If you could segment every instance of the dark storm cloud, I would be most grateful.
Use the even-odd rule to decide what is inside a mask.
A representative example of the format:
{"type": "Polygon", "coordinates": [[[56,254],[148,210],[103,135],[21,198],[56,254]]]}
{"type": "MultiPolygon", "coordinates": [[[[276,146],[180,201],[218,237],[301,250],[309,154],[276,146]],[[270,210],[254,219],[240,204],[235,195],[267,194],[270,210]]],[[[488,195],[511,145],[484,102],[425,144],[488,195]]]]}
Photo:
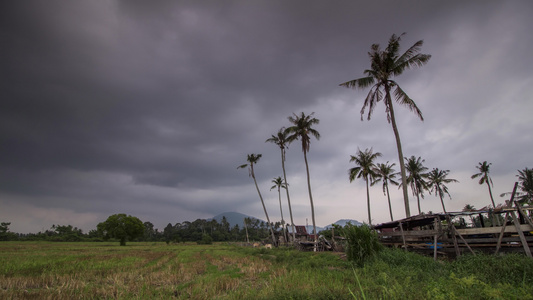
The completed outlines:
{"type": "MultiPolygon", "coordinates": [[[[207,217],[229,209],[261,216],[254,189],[246,170],[236,170],[250,152],[264,154],[256,172],[266,198],[276,198],[269,190],[273,176],[280,176],[279,147],[263,142],[281,127],[289,125],[286,118],[294,112],[315,112],[323,139],[312,142],[309,158],[318,195],[340,199],[323,202],[324,215],[334,218],[326,206],[352,201],[360,186],[347,183],[348,156],[360,149],[373,147],[384,154],[384,160],[398,162],[393,135],[379,104],[371,121],[360,122],[359,111],[367,92],[339,89],[339,83],[362,76],[369,64],[367,54],[372,43],[380,43],[383,48],[392,33],[408,32],[401,41],[405,48],[420,39],[426,40],[422,52],[434,55],[427,67],[406,72],[398,81],[423,110],[426,121],[421,123],[407,109],[399,108],[399,124],[406,155],[426,156],[429,165],[464,170],[484,159],[494,161],[496,175],[506,176],[532,162],[524,149],[531,148],[530,126],[524,121],[523,92],[529,90],[531,62],[524,61],[532,47],[529,16],[532,11],[529,2],[432,2],[422,1],[365,3],[354,1],[252,1],[160,1],[6,2],[0,4],[0,153],[0,204],[11,207],[9,216],[22,214],[17,205],[27,205],[32,214],[48,222],[49,207],[83,215],[88,227],[116,210],[129,209],[132,213],[166,222],[186,218],[207,217]],[[516,158],[511,168],[495,167],[505,162],[506,154],[516,158]],[[520,116],[510,121],[509,115],[520,116]]],[[[299,144],[292,144],[288,153],[287,172],[294,182],[295,206],[307,207],[303,159],[299,144]]],[[[307,209],[295,213],[302,218],[308,217],[307,209]]]]}

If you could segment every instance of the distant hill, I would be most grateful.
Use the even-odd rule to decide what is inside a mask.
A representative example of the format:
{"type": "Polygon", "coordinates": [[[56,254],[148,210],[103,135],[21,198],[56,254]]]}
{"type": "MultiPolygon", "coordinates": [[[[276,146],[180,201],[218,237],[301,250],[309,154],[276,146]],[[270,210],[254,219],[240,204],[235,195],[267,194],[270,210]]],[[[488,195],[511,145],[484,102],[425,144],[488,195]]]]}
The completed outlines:
{"type": "Polygon", "coordinates": [[[332,225],[334,224],[343,227],[349,223],[353,224],[351,225],[359,226],[363,225],[362,223],[356,220],[350,219],[341,219],[330,225],[325,226],[325,229],[329,229],[333,227],[332,225]]]}
{"type": "MultiPolygon", "coordinates": [[[[227,222],[230,224],[230,227],[237,225],[241,228],[243,228],[243,222],[244,218],[258,219],[259,220],[266,223],[264,220],[237,212],[225,212],[217,215],[207,220],[215,219],[219,223],[221,223],[223,217],[226,217],[227,222]]],[[[348,223],[351,222],[351,224],[358,226],[362,225],[362,223],[356,220],[348,219],[341,219],[333,223],[343,227],[348,223]]],[[[332,228],[332,224],[323,227],[317,226],[317,231],[319,232],[323,230],[328,230],[332,228]]],[[[308,233],[310,233],[314,230],[312,225],[308,225],[306,228],[308,233]]],[[[295,225],[300,225],[299,223],[295,225]]]]}
{"type": "Polygon", "coordinates": [[[207,220],[210,220],[214,219],[219,223],[221,223],[223,217],[226,217],[227,222],[230,224],[230,228],[235,226],[236,225],[240,226],[239,227],[239,228],[243,228],[244,223],[244,218],[258,219],[259,220],[264,222],[266,222],[262,220],[251,216],[236,212],[226,212],[219,214],[207,220]]]}

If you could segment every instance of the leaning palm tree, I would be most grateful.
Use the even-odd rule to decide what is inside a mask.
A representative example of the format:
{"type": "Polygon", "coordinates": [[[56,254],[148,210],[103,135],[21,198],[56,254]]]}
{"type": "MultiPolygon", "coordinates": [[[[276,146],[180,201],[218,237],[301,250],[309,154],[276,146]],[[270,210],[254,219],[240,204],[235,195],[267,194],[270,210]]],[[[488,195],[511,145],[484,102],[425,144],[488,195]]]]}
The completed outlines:
{"type": "Polygon", "coordinates": [[[454,179],[446,178],[450,170],[439,170],[438,168],[434,168],[431,172],[428,173],[428,183],[431,188],[430,192],[435,191],[435,195],[440,197],[440,198],[444,213],[447,213],[445,207],[443,200],[444,195],[447,194],[451,199],[451,196],[448,191],[446,184],[454,182],[459,182],[454,179]]]}
{"type": "Polygon", "coordinates": [[[288,205],[291,221],[292,232],[293,240],[294,241],[296,240],[295,231],[295,226],[293,218],[289,192],[286,174],[285,167],[285,151],[287,147],[288,141],[287,142],[288,133],[285,132],[285,128],[282,127],[277,133],[276,135],[273,135],[268,139],[264,142],[270,142],[275,144],[279,146],[281,151],[281,158],[282,166],[284,181],[286,184],[285,188],[287,197],[288,205]]]}
{"type": "Polygon", "coordinates": [[[262,156],[262,154],[248,154],[247,157],[247,164],[240,165],[240,166],[236,168],[244,168],[249,167],[249,175],[253,178],[255,185],[257,191],[259,195],[264,211],[271,233],[272,237],[273,245],[276,245],[276,241],[275,236],[266,208],[265,204],[259,189],[257,183],[254,171],[254,164],[256,164],[262,156]]]}
{"type": "Polygon", "coordinates": [[[285,131],[288,135],[286,140],[290,143],[298,139],[301,141],[305,164],[306,168],[308,188],[313,226],[313,230],[315,238],[315,250],[316,252],[317,236],[316,225],[313,200],[311,189],[310,176],[307,158],[306,154],[310,149],[311,137],[314,136],[318,140],[320,139],[320,135],[318,131],[311,127],[314,125],[319,124],[319,119],[313,117],[314,112],[306,116],[303,112],[299,115],[293,114],[293,116],[289,116],[288,119],[293,126],[286,128],[285,131]]]}
{"type": "Polygon", "coordinates": [[[280,208],[281,218],[281,223],[283,230],[283,234],[284,238],[287,238],[285,226],[285,223],[283,215],[281,199],[281,188],[287,189],[287,184],[284,182],[282,178],[278,176],[272,180],[272,184],[273,182],[274,184],[271,188],[271,190],[277,188],[280,208]]]}
{"type": "Polygon", "coordinates": [[[420,51],[423,44],[422,40],[417,42],[404,53],[399,55],[401,36],[392,35],[385,50],[381,50],[379,44],[373,44],[369,53],[371,63],[371,67],[363,72],[367,76],[342,83],[339,86],[356,89],[363,89],[372,86],[364,102],[361,112],[361,120],[368,106],[368,114],[367,119],[370,120],[373,111],[378,102],[384,100],[386,114],[388,121],[392,126],[396,141],[400,166],[403,193],[406,216],[409,217],[410,213],[405,169],[399,132],[396,123],[391,93],[393,93],[395,99],[398,104],[406,106],[418,116],[423,121],[422,113],[415,103],[400,87],[392,78],[400,75],[406,70],[415,67],[420,67],[427,63],[431,57],[431,55],[417,53],[420,51]]]}
{"type": "Polygon", "coordinates": [[[394,220],[393,215],[390,198],[389,189],[389,183],[396,185],[400,184],[394,180],[397,174],[393,168],[396,165],[393,163],[389,164],[388,160],[386,163],[378,163],[374,169],[374,173],[375,172],[377,176],[376,180],[370,185],[373,185],[381,181],[384,183],[382,183],[383,193],[387,195],[390,215],[392,221],[394,220]]]}
{"type": "Polygon", "coordinates": [[[351,155],[350,162],[354,162],[357,166],[349,169],[349,179],[351,183],[356,178],[363,178],[366,184],[367,198],[367,205],[369,222],[369,226],[371,226],[371,213],[370,204],[369,185],[369,181],[373,181],[378,175],[374,171],[375,167],[374,160],[382,155],[380,152],[373,153],[372,148],[368,149],[367,147],[364,152],[359,149],[355,156],[351,155]]]}
{"type": "Polygon", "coordinates": [[[406,170],[409,174],[406,180],[407,184],[409,184],[411,188],[413,195],[417,197],[418,213],[421,214],[420,201],[420,197],[424,198],[424,190],[428,189],[427,182],[423,179],[427,178],[427,174],[425,174],[428,168],[422,165],[426,161],[420,158],[422,157],[415,158],[415,156],[411,156],[409,159],[405,157],[406,163],[406,170]]]}
{"type": "Polygon", "coordinates": [[[484,163],[479,162],[479,165],[475,167],[479,170],[479,173],[477,173],[471,176],[472,180],[478,177],[480,177],[479,182],[480,186],[486,183],[488,188],[490,197],[492,202],[493,208],[495,208],[495,201],[494,201],[491,189],[491,185],[493,185],[492,179],[491,179],[489,175],[489,171],[491,163],[487,163],[487,161],[482,162],[484,163]]]}

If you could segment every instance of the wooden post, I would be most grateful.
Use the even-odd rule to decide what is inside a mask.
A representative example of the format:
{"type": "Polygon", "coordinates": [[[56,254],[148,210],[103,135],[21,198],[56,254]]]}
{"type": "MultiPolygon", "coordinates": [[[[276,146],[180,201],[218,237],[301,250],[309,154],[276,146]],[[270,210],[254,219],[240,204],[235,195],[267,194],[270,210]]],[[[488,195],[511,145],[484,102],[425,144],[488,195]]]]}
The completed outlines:
{"type": "Polygon", "coordinates": [[[451,217],[449,216],[447,216],[447,220],[451,227],[450,226],[451,230],[452,238],[454,244],[454,248],[456,253],[457,258],[458,257],[460,256],[460,252],[457,241],[455,227],[452,223],[451,221],[451,217]]]}
{"type": "Polygon", "coordinates": [[[499,236],[496,249],[495,254],[497,254],[501,246],[501,244],[505,230],[507,224],[507,220],[509,215],[509,212],[507,212],[504,218],[504,224],[503,224],[501,232],[499,236]]]}
{"type": "Polygon", "coordinates": [[[477,255],[475,253],[466,241],[462,236],[456,229],[457,228],[453,227],[454,233],[458,235],[470,251],[473,255],[477,255]]]}
{"type": "Polygon", "coordinates": [[[407,247],[405,238],[403,228],[403,226],[401,222],[399,222],[401,234],[403,242],[404,250],[407,251],[407,247]]]}
{"type": "MultiPolygon", "coordinates": [[[[438,259],[437,258],[437,242],[438,232],[440,231],[440,227],[438,231],[436,230],[436,232],[434,236],[434,260],[438,259]]],[[[434,224],[435,230],[436,228],[437,230],[438,223],[437,218],[435,218],[435,226],[434,224]]]]}
{"type": "MultiPolygon", "coordinates": [[[[509,215],[509,212],[507,212],[504,218],[504,223],[502,227],[502,230],[499,237],[495,254],[497,254],[501,246],[501,244],[505,229],[507,223],[507,219],[509,215]]],[[[512,205],[516,191],[518,186],[518,182],[515,182],[513,190],[511,196],[510,201],[511,205],[512,205]]],[[[518,231],[520,231],[519,229],[518,231]]]]}
{"type": "Polygon", "coordinates": [[[513,210],[510,213],[514,223],[517,230],[523,247],[525,252],[528,257],[532,258],[532,254],[529,247],[528,243],[523,232],[520,228],[520,224],[513,210]]]}

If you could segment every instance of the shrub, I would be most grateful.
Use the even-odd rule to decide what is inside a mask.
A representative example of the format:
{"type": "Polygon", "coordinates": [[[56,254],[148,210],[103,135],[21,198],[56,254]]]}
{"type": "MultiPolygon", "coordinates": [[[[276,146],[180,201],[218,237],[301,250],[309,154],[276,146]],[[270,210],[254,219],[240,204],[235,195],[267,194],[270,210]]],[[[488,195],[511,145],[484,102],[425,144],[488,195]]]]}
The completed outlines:
{"type": "Polygon", "coordinates": [[[212,244],[213,240],[211,236],[208,234],[206,234],[204,233],[201,240],[197,241],[197,244],[212,244]]]}
{"type": "Polygon", "coordinates": [[[380,252],[383,248],[379,241],[376,233],[367,225],[357,226],[348,223],[344,228],[343,233],[344,237],[347,239],[346,252],[348,260],[352,261],[359,266],[363,266],[366,260],[370,259],[380,252]]]}

